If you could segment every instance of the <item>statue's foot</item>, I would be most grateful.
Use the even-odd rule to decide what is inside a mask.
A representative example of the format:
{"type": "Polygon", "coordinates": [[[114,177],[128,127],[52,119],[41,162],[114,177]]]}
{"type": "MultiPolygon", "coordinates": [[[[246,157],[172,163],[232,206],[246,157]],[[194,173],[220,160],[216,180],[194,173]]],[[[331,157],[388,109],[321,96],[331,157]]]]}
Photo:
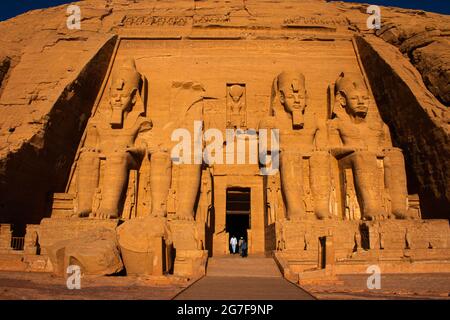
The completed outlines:
{"type": "Polygon", "coordinates": [[[289,220],[292,221],[299,221],[307,219],[307,217],[305,213],[300,210],[290,210],[292,211],[288,211],[288,215],[287,215],[289,220]]]}
{"type": "Polygon", "coordinates": [[[315,216],[317,219],[322,220],[329,220],[333,219],[333,216],[330,214],[316,213],[315,216]]]}
{"type": "Polygon", "coordinates": [[[364,216],[364,220],[371,221],[375,221],[382,220],[381,216],[380,214],[370,213],[366,213],[364,216]]]}
{"type": "Polygon", "coordinates": [[[72,217],[78,217],[82,218],[83,217],[89,217],[90,213],[91,215],[91,210],[89,209],[82,209],[84,210],[79,210],[72,215],[72,217]]]}
{"type": "Polygon", "coordinates": [[[183,214],[177,215],[177,220],[188,221],[193,221],[194,219],[195,218],[191,215],[183,214]]]}
{"type": "Polygon", "coordinates": [[[152,211],[152,216],[158,218],[163,218],[167,216],[167,213],[165,211],[159,210],[154,210],[156,211],[152,211]]]}
{"type": "Polygon", "coordinates": [[[411,219],[415,219],[406,213],[408,212],[399,210],[397,211],[393,211],[393,215],[394,215],[396,219],[404,219],[402,220],[411,219]]]}
{"type": "Polygon", "coordinates": [[[96,218],[101,219],[114,219],[118,218],[118,214],[113,210],[109,209],[99,209],[96,214],[96,218]]]}
{"type": "Polygon", "coordinates": [[[330,211],[328,207],[329,206],[325,206],[321,205],[322,206],[316,206],[314,210],[315,217],[320,220],[326,220],[331,219],[333,218],[333,214],[330,211]]]}

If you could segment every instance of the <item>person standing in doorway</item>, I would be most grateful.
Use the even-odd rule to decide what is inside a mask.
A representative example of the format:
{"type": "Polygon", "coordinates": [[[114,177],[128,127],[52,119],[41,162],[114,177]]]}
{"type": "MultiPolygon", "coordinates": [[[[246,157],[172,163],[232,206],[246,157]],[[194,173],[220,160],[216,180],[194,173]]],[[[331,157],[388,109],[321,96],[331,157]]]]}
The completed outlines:
{"type": "Polygon", "coordinates": [[[236,252],[236,248],[238,241],[237,243],[237,238],[234,236],[233,235],[230,241],[231,248],[232,250],[232,254],[235,254],[236,252]]]}
{"type": "Polygon", "coordinates": [[[244,240],[243,237],[240,237],[238,245],[239,247],[239,253],[241,256],[242,252],[242,244],[244,240]]]}
{"type": "Polygon", "coordinates": [[[247,257],[247,243],[243,238],[243,241],[241,245],[241,256],[243,257],[247,257]]]}

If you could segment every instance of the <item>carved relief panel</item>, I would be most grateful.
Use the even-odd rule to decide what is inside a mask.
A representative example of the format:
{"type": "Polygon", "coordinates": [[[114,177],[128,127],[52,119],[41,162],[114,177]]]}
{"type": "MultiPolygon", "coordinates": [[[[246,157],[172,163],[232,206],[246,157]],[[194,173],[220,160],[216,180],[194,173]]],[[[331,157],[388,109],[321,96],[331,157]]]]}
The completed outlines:
{"type": "Polygon", "coordinates": [[[246,85],[237,83],[227,83],[227,97],[226,101],[227,105],[227,114],[226,121],[227,121],[226,128],[246,128],[247,124],[246,99],[246,85]]]}

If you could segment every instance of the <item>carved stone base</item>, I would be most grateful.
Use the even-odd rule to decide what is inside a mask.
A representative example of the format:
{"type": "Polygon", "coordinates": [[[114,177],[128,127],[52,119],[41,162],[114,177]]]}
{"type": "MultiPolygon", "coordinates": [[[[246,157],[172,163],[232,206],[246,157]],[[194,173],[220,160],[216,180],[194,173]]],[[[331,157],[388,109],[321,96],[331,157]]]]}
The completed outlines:
{"type": "Polygon", "coordinates": [[[336,257],[345,257],[352,253],[357,245],[356,242],[360,242],[358,236],[360,233],[360,224],[356,221],[315,220],[297,221],[289,221],[287,220],[281,223],[279,230],[280,234],[276,241],[284,242],[283,252],[295,252],[299,258],[303,257],[307,260],[316,259],[320,248],[324,243],[319,242],[326,237],[332,236],[336,253],[336,257]]]}
{"type": "Polygon", "coordinates": [[[450,232],[448,220],[407,220],[363,221],[339,221],[325,220],[323,221],[285,221],[276,227],[278,231],[277,241],[281,243],[275,253],[275,258],[286,278],[296,282],[300,274],[308,271],[326,269],[333,269],[330,274],[341,273],[354,273],[365,272],[369,265],[379,265],[383,272],[450,272],[450,232]]]}
{"type": "Polygon", "coordinates": [[[195,221],[181,220],[173,220],[169,222],[169,226],[173,239],[174,247],[177,251],[180,250],[196,250],[200,249],[200,245],[197,233],[197,226],[195,221]]]}
{"type": "Polygon", "coordinates": [[[449,248],[450,240],[449,224],[447,220],[388,220],[384,221],[366,222],[362,225],[366,228],[369,235],[369,243],[370,249],[444,249],[449,248]]]}
{"type": "Polygon", "coordinates": [[[206,274],[206,264],[208,257],[208,252],[205,250],[177,250],[176,253],[174,268],[174,275],[180,276],[191,277],[195,278],[200,277],[206,274]]]}
{"type": "Polygon", "coordinates": [[[89,231],[98,230],[99,228],[103,228],[114,231],[118,224],[119,220],[106,220],[82,218],[59,218],[55,219],[51,218],[46,218],[41,221],[39,232],[39,242],[42,249],[41,254],[46,254],[46,248],[59,241],[77,238],[81,233],[89,231]]]}
{"type": "Polygon", "coordinates": [[[76,265],[80,267],[83,274],[102,275],[107,275],[116,273],[122,270],[123,266],[117,244],[115,229],[118,222],[117,220],[105,220],[70,218],[59,218],[57,219],[43,219],[39,229],[39,239],[42,251],[48,255],[52,264],[54,272],[60,275],[65,275],[68,265],[76,265]]]}
{"type": "Polygon", "coordinates": [[[204,275],[206,271],[206,265],[208,254],[206,250],[202,250],[202,245],[198,235],[197,223],[195,221],[177,220],[171,220],[169,223],[174,245],[175,251],[174,275],[181,276],[196,277],[204,275]]]}
{"type": "Polygon", "coordinates": [[[156,217],[149,216],[142,218],[138,218],[127,221],[117,228],[118,240],[122,255],[126,271],[128,275],[154,275],[158,276],[163,275],[170,270],[171,262],[171,244],[172,242],[166,219],[163,217],[156,217]]]}
{"type": "Polygon", "coordinates": [[[11,244],[12,234],[11,225],[9,224],[0,224],[0,253],[9,253],[11,250],[11,244]]]}
{"type": "Polygon", "coordinates": [[[47,255],[24,254],[10,253],[6,253],[0,252],[0,270],[3,271],[28,272],[52,272],[53,268],[50,260],[47,255]]]}

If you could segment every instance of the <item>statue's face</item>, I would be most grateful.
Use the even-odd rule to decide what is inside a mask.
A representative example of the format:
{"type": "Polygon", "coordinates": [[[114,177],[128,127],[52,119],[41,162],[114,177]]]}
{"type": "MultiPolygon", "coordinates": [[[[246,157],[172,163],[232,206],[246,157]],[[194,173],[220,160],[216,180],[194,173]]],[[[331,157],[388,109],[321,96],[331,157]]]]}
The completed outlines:
{"type": "Polygon", "coordinates": [[[111,87],[110,92],[110,105],[112,109],[111,125],[122,125],[123,121],[123,115],[125,111],[129,111],[134,103],[136,91],[136,89],[128,87],[123,79],[115,80],[111,87]]]}
{"type": "Polygon", "coordinates": [[[370,99],[367,90],[359,89],[353,89],[347,90],[345,97],[346,101],[346,109],[356,116],[361,118],[365,118],[367,114],[369,106],[370,99]]]}
{"type": "Polygon", "coordinates": [[[306,90],[304,86],[300,84],[299,80],[293,80],[293,85],[286,87],[280,88],[280,101],[287,111],[291,113],[295,111],[301,111],[303,112],[306,106],[306,90]]]}
{"type": "Polygon", "coordinates": [[[112,86],[110,92],[110,104],[113,109],[120,109],[124,111],[130,108],[132,103],[132,93],[129,88],[126,88],[124,80],[121,79],[114,82],[112,86]]]}

